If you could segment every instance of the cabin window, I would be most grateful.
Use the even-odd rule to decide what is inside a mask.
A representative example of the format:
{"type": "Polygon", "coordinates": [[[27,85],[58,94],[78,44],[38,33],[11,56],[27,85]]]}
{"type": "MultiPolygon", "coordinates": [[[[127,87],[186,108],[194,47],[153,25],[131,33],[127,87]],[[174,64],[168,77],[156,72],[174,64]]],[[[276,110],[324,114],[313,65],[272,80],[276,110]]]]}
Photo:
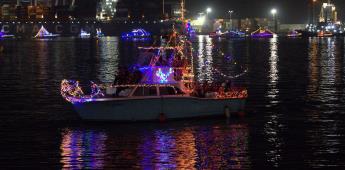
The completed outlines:
{"type": "Polygon", "coordinates": [[[173,87],[161,87],[159,88],[160,92],[160,95],[175,95],[175,91],[173,87]]]}
{"type": "Polygon", "coordinates": [[[133,96],[156,96],[157,94],[156,87],[138,87],[134,93],[133,96]]]}
{"type": "Polygon", "coordinates": [[[154,85],[153,87],[149,87],[148,90],[149,94],[147,95],[152,96],[157,96],[157,89],[154,85]]]}

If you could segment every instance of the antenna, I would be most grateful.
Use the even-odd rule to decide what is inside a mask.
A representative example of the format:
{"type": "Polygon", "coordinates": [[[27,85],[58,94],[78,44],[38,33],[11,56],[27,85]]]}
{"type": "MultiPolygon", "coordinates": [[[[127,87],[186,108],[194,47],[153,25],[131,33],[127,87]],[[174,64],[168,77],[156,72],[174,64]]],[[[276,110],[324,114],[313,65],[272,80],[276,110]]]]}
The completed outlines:
{"type": "Polygon", "coordinates": [[[184,14],[185,10],[185,0],[181,0],[181,19],[184,20],[185,16],[184,14]]]}

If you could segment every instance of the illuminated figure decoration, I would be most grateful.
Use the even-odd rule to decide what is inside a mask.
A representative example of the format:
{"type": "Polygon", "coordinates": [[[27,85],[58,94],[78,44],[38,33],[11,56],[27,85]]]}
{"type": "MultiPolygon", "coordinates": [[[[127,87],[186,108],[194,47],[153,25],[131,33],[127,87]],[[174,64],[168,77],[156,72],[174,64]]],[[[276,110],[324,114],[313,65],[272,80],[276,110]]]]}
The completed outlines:
{"type": "Polygon", "coordinates": [[[96,29],[96,37],[103,37],[104,36],[104,32],[103,34],[100,27],[99,29],[96,29]]]}
{"type": "Polygon", "coordinates": [[[82,29],[81,28],[80,34],[80,38],[90,38],[91,34],[87,32],[82,29]]]}
{"type": "Polygon", "coordinates": [[[166,73],[163,73],[161,68],[160,67],[156,73],[156,76],[160,78],[160,82],[162,83],[166,83],[168,81],[168,77],[173,73],[173,69],[171,68],[168,69],[170,70],[166,73]]]}
{"type": "Polygon", "coordinates": [[[60,92],[63,97],[68,101],[72,103],[78,103],[89,102],[93,100],[93,98],[101,96],[104,96],[99,87],[95,83],[91,82],[91,94],[86,96],[80,87],[78,81],[66,80],[62,80],[61,85],[61,90],[60,92]]]}
{"type": "Polygon", "coordinates": [[[4,30],[2,29],[0,32],[0,38],[13,38],[16,36],[12,35],[6,34],[4,30]]]}
{"type": "Polygon", "coordinates": [[[251,33],[251,37],[254,38],[273,38],[275,35],[275,33],[267,29],[265,29],[259,28],[259,29],[251,33]]]}
{"type": "Polygon", "coordinates": [[[132,31],[127,33],[123,33],[121,37],[124,39],[132,40],[141,39],[146,39],[150,37],[151,35],[150,33],[143,29],[133,29],[132,31]]]}
{"type": "Polygon", "coordinates": [[[59,36],[59,34],[54,34],[50,33],[45,29],[43,25],[42,25],[40,29],[36,35],[35,34],[34,38],[54,38],[59,36]]]}
{"type": "Polygon", "coordinates": [[[190,21],[188,21],[185,26],[187,35],[190,36],[195,36],[196,35],[196,31],[195,30],[192,26],[190,21]]]}

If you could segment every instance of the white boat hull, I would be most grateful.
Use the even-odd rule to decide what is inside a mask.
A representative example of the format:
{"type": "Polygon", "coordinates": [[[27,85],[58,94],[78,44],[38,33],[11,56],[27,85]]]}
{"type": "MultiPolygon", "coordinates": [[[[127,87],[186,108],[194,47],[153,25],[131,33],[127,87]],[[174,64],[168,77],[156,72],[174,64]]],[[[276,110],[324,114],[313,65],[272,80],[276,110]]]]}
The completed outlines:
{"type": "Polygon", "coordinates": [[[82,119],[98,121],[141,121],[158,120],[163,114],[165,119],[176,119],[211,116],[224,115],[225,107],[229,108],[229,112],[239,112],[244,109],[245,99],[211,99],[179,96],[177,97],[170,97],[134,98],[115,99],[111,100],[105,99],[98,99],[95,101],[83,103],[75,103],[74,106],[82,119]]]}

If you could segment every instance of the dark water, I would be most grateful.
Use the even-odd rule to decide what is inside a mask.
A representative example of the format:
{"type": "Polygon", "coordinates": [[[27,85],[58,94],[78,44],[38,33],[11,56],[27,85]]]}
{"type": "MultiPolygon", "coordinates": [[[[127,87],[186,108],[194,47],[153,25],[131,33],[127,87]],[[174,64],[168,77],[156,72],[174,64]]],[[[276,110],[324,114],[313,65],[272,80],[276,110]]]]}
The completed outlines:
{"type": "Polygon", "coordinates": [[[287,169],[332,168],[345,169],[345,61],[344,57],[345,45],[343,38],[284,39],[215,41],[201,36],[194,40],[195,65],[198,81],[217,81],[223,79],[214,69],[231,76],[235,75],[248,67],[248,74],[236,80],[233,84],[247,86],[249,93],[245,116],[227,121],[222,119],[190,120],[162,123],[135,123],[129,124],[109,123],[91,124],[81,121],[70,105],[63,100],[59,93],[60,81],[65,78],[78,79],[85,83],[89,80],[100,82],[112,82],[119,65],[129,65],[137,59],[136,47],[150,43],[137,44],[122,42],[117,37],[109,37],[98,40],[81,40],[65,38],[45,41],[0,41],[5,50],[0,55],[0,169],[26,168],[57,169],[63,168],[72,169],[210,169],[253,169],[274,168],[287,169]]]}

